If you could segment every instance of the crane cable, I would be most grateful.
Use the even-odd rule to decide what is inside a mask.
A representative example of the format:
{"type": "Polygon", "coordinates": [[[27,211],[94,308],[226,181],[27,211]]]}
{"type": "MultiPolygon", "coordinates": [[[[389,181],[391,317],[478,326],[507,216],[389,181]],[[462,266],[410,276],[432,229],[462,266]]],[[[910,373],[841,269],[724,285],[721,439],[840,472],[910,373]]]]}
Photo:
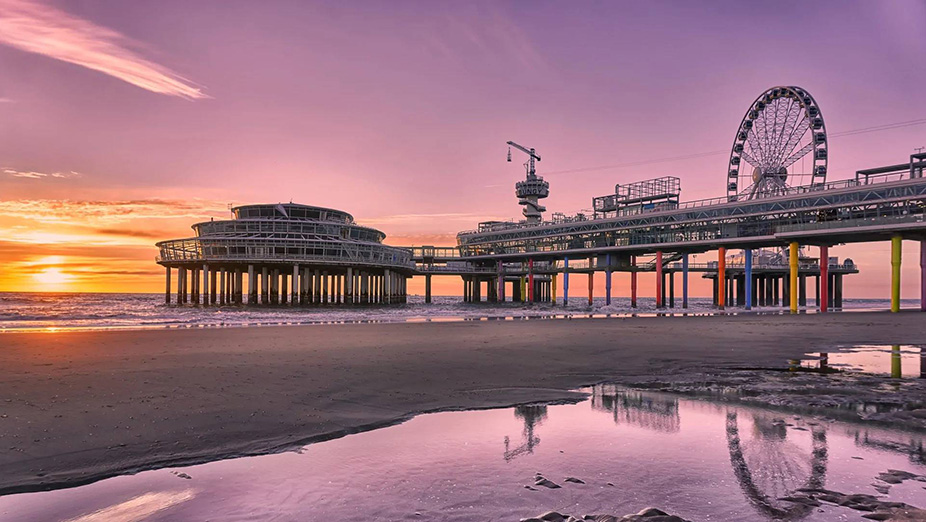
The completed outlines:
{"type": "MultiPolygon", "coordinates": [[[[555,171],[545,172],[544,175],[591,172],[592,171],[617,169],[634,167],[652,164],[673,162],[690,159],[694,159],[730,153],[729,149],[697,153],[685,155],[638,161],[611,165],[579,168],[555,171]]],[[[831,139],[847,136],[851,136],[894,129],[922,125],[926,124],[926,117],[921,119],[898,122],[844,131],[827,135],[831,139]]]]}

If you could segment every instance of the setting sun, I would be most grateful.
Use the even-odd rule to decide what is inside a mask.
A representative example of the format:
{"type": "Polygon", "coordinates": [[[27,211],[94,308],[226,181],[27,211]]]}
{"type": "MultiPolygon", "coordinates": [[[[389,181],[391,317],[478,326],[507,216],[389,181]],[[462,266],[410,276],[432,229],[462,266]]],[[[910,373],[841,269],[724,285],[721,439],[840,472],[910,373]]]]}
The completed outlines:
{"type": "Polygon", "coordinates": [[[71,281],[72,277],[69,275],[64,273],[58,268],[48,268],[34,274],[33,276],[36,281],[44,285],[63,285],[71,281]]]}

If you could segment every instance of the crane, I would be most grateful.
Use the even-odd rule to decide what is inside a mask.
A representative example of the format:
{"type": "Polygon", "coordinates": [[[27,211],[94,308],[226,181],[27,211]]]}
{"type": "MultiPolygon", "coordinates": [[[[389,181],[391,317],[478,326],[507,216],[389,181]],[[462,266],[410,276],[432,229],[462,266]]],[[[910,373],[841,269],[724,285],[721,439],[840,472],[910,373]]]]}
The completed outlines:
{"type": "Polygon", "coordinates": [[[534,148],[529,149],[512,141],[508,141],[509,148],[508,152],[507,161],[511,163],[511,146],[529,155],[529,162],[524,165],[527,167],[527,175],[528,179],[536,178],[535,161],[541,161],[541,157],[536,153],[534,148]]]}

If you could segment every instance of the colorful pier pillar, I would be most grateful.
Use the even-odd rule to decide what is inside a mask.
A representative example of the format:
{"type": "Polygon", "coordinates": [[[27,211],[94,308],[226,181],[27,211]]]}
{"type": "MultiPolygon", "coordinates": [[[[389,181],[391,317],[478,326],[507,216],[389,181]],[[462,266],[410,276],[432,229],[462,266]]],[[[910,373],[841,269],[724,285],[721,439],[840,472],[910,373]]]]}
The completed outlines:
{"type": "Polygon", "coordinates": [[[636,256],[632,254],[631,259],[631,307],[636,309],[637,305],[637,281],[636,260],[636,256]]]}
{"type": "Polygon", "coordinates": [[[526,277],[522,275],[519,279],[520,283],[520,290],[521,302],[525,302],[528,300],[527,289],[527,282],[526,277]]]}
{"type": "Polygon", "coordinates": [[[564,256],[563,287],[563,305],[565,308],[568,304],[569,278],[569,258],[564,256]]]}
{"type": "Polygon", "coordinates": [[[819,261],[820,277],[819,292],[820,296],[819,301],[820,312],[823,313],[827,312],[828,307],[830,300],[830,292],[829,284],[830,280],[828,268],[828,246],[824,245],[819,246],[820,252],[819,261]]]}
{"type": "Polygon", "coordinates": [[[900,308],[900,285],[901,269],[902,247],[902,236],[896,235],[891,238],[891,266],[892,270],[891,289],[891,312],[899,312],[900,308]]]}
{"type": "Polygon", "coordinates": [[[589,260],[588,288],[588,305],[591,307],[593,303],[594,273],[594,261],[592,257],[590,257],[589,260]]]}
{"type": "Polygon", "coordinates": [[[557,275],[555,271],[551,275],[550,287],[551,293],[551,302],[554,306],[556,304],[557,296],[557,275]]]}
{"type": "Polygon", "coordinates": [[[533,304],[535,299],[534,294],[535,289],[534,286],[533,261],[534,259],[528,259],[528,301],[533,304]]]}
{"type": "Polygon", "coordinates": [[[798,296],[799,292],[798,285],[798,270],[799,266],[798,261],[798,242],[791,242],[789,245],[789,266],[790,270],[789,275],[790,290],[789,294],[790,300],[790,311],[792,314],[798,312],[798,296]]]}
{"type": "Polygon", "coordinates": [[[504,268],[501,260],[496,262],[496,269],[497,297],[498,301],[503,302],[506,300],[505,295],[504,268]]]}
{"type": "Polygon", "coordinates": [[[744,279],[745,295],[745,309],[749,311],[752,307],[753,299],[753,286],[752,263],[752,259],[753,257],[751,248],[743,250],[745,269],[744,279]]]}
{"type": "Polygon", "coordinates": [[[612,274],[611,267],[611,254],[606,254],[606,261],[607,265],[606,270],[606,305],[610,305],[611,303],[612,274]]]}
{"type": "Polygon", "coordinates": [[[688,308],[688,285],[689,263],[689,254],[684,254],[682,261],[682,308],[688,308]]]}
{"type": "Polygon", "coordinates": [[[726,290],[725,256],[725,247],[718,247],[718,269],[717,278],[718,282],[717,299],[719,309],[723,310],[725,306],[726,290]]]}
{"type": "Polygon", "coordinates": [[[656,264],[656,308],[662,308],[663,304],[663,265],[662,260],[663,256],[661,251],[657,251],[655,264],[656,264]]]}
{"type": "MultiPolygon", "coordinates": [[[[921,281],[921,311],[926,312],[926,239],[920,241],[921,250],[920,255],[921,281]]],[[[922,360],[926,363],[926,357],[922,360]]]]}
{"type": "Polygon", "coordinates": [[[891,352],[891,377],[897,379],[902,378],[902,360],[901,355],[900,345],[896,344],[892,345],[891,352]]]}

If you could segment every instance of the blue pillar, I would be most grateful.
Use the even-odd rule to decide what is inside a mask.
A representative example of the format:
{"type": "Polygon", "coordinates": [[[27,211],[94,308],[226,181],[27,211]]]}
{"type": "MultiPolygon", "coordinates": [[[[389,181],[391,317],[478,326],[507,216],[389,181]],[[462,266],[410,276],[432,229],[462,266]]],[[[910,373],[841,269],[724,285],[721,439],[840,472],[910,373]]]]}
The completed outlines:
{"type": "Polygon", "coordinates": [[[688,285],[689,263],[689,255],[685,254],[682,259],[682,307],[687,309],[688,305],[688,285]]]}
{"type": "Polygon", "coordinates": [[[563,288],[563,305],[565,308],[568,304],[569,278],[569,262],[568,257],[565,257],[564,260],[563,288]]]}
{"type": "Polygon", "coordinates": [[[753,282],[752,273],[752,249],[746,249],[743,251],[745,259],[745,309],[750,311],[751,307],[753,290],[752,286],[753,282]]]}
{"type": "Polygon", "coordinates": [[[606,305],[611,305],[611,272],[611,254],[606,254],[606,261],[607,265],[606,272],[606,305]]]}

